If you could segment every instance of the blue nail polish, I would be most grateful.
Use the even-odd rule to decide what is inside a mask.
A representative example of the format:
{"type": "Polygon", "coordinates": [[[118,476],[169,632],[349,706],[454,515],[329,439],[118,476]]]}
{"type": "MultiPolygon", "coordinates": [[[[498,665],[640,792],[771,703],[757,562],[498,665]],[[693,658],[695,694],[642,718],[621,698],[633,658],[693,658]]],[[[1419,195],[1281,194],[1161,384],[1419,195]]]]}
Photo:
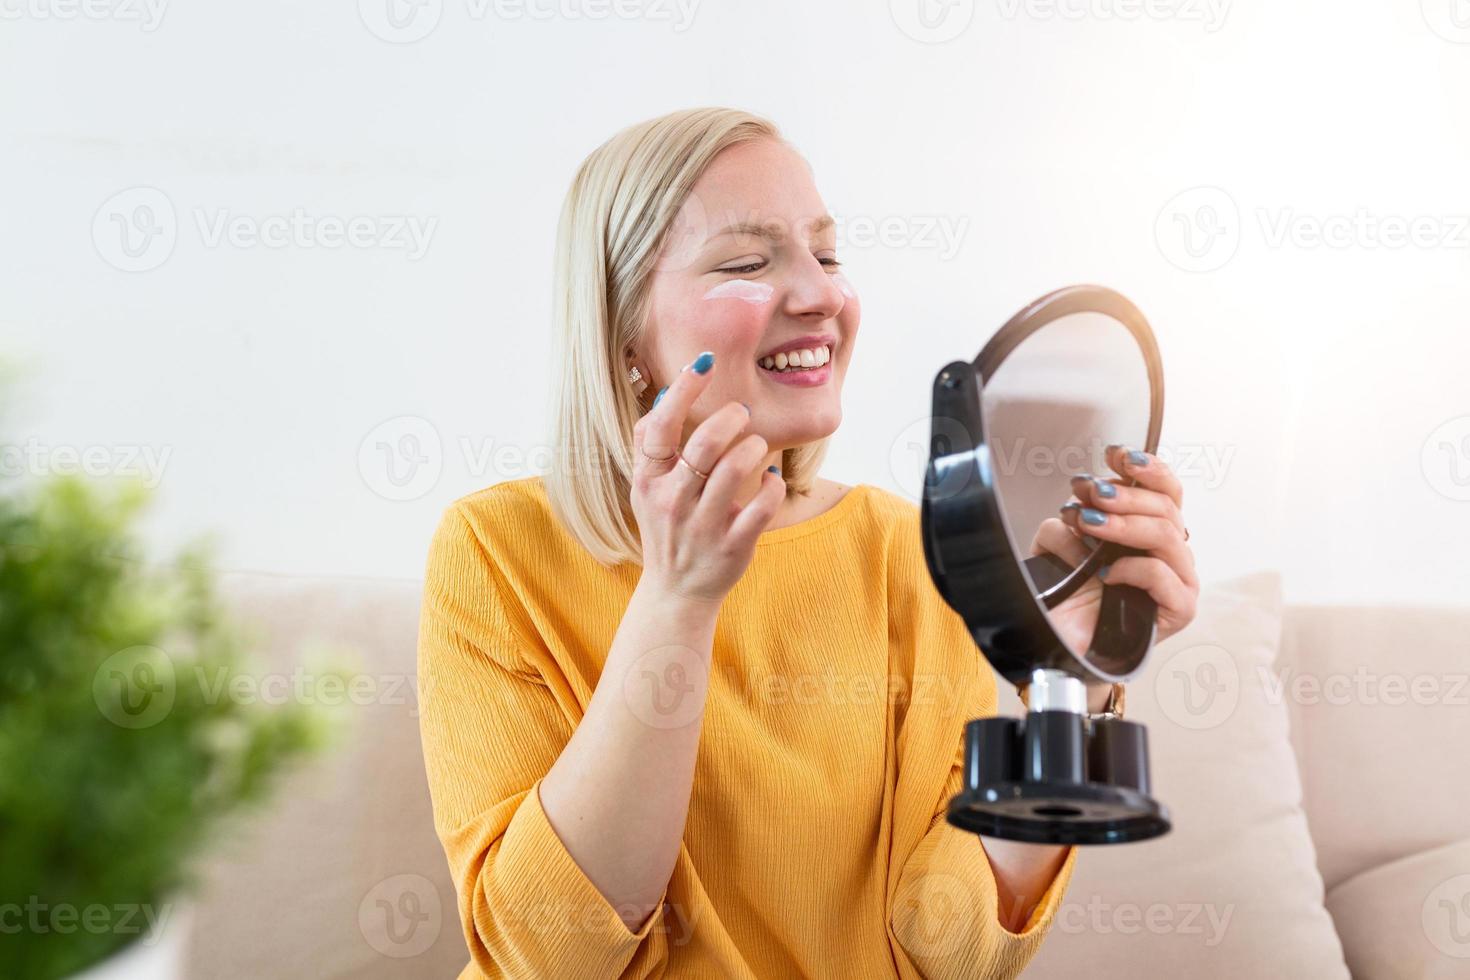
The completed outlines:
{"type": "Polygon", "coordinates": [[[1099,580],[1106,581],[1108,575],[1111,569],[1111,565],[1104,565],[1097,572],[1097,576],[1099,580]]]}
{"type": "Polygon", "coordinates": [[[1132,450],[1127,453],[1127,460],[1131,465],[1141,467],[1148,464],[1148,455],[1140,451],[1132,450]]]}
{"type": "Polygon", "coordinates": [[[775,473],[779,475],[779,469],[776,465],[772,465],[767,468],[767,472],[775,473]]]}
{"type": "Polygon", "coordinates": [[[1070,502],[1063,505],[1059,508],[1061,512],[1065,512],[1073,510],[1077,510],[1081,508],[1081,504],[1077,502],[1070,502]]]}
{"type": "Polygon", "coordinates": [[[1083,522],[1095,526],[1099,526],[1105,524],[1107,520],[1107,515],[1101,511],[1091,508],[1082,508],[1080,516],[1083,522]]]}
{"type": "Polygon", "coordinates": [[[656,407],[659,402],[666,393],[669,388],[666,386],[661,388],[654,399],[653,406],[656,407]]]}
{"type": "Polygon", "coordinates": [[[1093,484],[1099,496],[1106,499],[1111,499],[1117,497],[1117,490],[1115,485],[1105,480],[1097,478],[1093,478],[1093,484]]]}
{"type": "Polygon", "coordinates": [[[705,374],[712,368],[714,361],[714,353],[706,351],[700,354],[692,364],[693,370],[698,374],[705,374]]]}

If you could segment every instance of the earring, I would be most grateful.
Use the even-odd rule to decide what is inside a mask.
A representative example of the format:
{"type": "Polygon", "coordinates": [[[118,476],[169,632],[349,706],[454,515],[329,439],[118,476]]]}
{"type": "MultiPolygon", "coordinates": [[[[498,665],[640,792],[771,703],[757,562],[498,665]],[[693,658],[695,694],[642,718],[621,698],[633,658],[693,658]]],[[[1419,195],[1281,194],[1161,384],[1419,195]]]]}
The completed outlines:
{"type": "Polygon", "coordinates": [[[628,382],[634,386],[635,395],[641,395],[648,388],[649,384],[648,380],[644,378],[637,366],[633,366],[629,372],[628,377],[628,382]]]}

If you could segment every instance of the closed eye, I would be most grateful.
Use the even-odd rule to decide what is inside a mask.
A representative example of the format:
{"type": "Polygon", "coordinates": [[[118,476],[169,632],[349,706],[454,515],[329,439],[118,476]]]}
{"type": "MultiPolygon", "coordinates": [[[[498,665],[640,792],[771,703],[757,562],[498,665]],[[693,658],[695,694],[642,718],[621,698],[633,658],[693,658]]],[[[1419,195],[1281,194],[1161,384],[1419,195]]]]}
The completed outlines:
{"type": "Polygon", "coordinates": [[[723,268],[717,270],[717,272],[735,274],[747,274],[757,271],[764,266],[765,262],[758,262],[740,266],[723,268]]]}
{"type": "MultiPolygon", "coordinates": [[[[758,262],[739,266],[719,268],[716,272],[731,274],[749,274],[764,268],[765,262],[758,262]]],[[[819,263],[828,268],[838,268],[843,263],[834,257],[819,258],[819,263]]]]}

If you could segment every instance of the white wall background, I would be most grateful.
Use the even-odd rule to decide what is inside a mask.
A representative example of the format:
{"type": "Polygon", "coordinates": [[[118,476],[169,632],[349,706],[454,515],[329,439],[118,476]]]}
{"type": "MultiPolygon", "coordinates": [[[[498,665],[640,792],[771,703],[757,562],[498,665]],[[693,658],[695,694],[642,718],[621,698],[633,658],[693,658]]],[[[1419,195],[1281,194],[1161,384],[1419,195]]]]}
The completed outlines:
{"type": "Polygon", "coordinates": [[[1451,18],[1454,0],[1343,5],[1322,0],[871,0],[865,3],[702,0],[449,0],[223,4],[127,0],[0,0],[0,278],[0,355],[20,361],[28,384],[5,423],[6,467],[33,474],[69,467],[75,453],[112,472],[140,469],[158,488],[149,528],[160,552],[212,530],[228,567],[418,577],[430,531],[447,502],[480,486],[533,473],[545,440],[550,254],[558,205],[577,162],[618,127],[677,107],[728,103],[771,115],[807,153],[843,233],[841,253],[864,300],[864,321],[827,476],[905,491],[920,464],[902,445],[926,437],[927,388],[940,364],[972,354],[1018,306],[1063,283],[1104,282],[1135,299],[1159,332],[1169,379],[1165,436],[1188,480],[1187,514],[1206,579],[1280,566],[1295,601],[1464,600],[1470,537],[1470,137],[1462,105],[1470,83],[1470,30],[1451,18]],[[321,238],[275,246],[211,236],[221,219],[255,227],[297,213],[311,220],[365,218],[369,242],[325,248],[321,238]],[[417,434],[429,464],[400,489],[375,444],[417,434]],[[118,219],[162,229],[136,257],[124,254],[118,219]],[[380,239],[403,216],[426,232],[422,254],[380,239]],[[1391,237],[1413,220],[1417,242],[1391,237]]]}

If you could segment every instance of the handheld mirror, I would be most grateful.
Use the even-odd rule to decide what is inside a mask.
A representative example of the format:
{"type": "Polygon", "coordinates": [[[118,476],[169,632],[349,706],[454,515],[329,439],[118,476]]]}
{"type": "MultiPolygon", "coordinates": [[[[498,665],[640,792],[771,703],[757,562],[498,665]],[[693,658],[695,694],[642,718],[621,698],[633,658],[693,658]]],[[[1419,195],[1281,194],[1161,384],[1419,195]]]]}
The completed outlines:
{"type": "Polygon", "coordinates": [[[951,361],[936,376],[921,521],[927,565],[941,596],[962,616],[979,648],[999,674],[1028,693],[1025,717],[976,719],[966,726],[964,786],[948,807],[948,822],[978,834],[1030,842],[1092,844],[1137,841],[1161,835],[1171,828],[1166,808],[1151,797],[1146,730],[1134,721],[1088,717],[1085,681],[1123,682],[1140,669],[1154,640],[1156,608],[1147,592],[1099,580],[1098,571],[1134,550],[1090,537],[1079,520],[1077,535],[1058,524],[1059,508],[1073,499],[1072,477],[1089,474],[1131,486],[1106,463],[1109,445],[1156,452],[1162,420],[1163,376],[1157,343],[1142,313],[1122,295],[1102,287],[1082,285],[1056,290],[1024,308],[1000,329],[973,361],[951,361]]]}

